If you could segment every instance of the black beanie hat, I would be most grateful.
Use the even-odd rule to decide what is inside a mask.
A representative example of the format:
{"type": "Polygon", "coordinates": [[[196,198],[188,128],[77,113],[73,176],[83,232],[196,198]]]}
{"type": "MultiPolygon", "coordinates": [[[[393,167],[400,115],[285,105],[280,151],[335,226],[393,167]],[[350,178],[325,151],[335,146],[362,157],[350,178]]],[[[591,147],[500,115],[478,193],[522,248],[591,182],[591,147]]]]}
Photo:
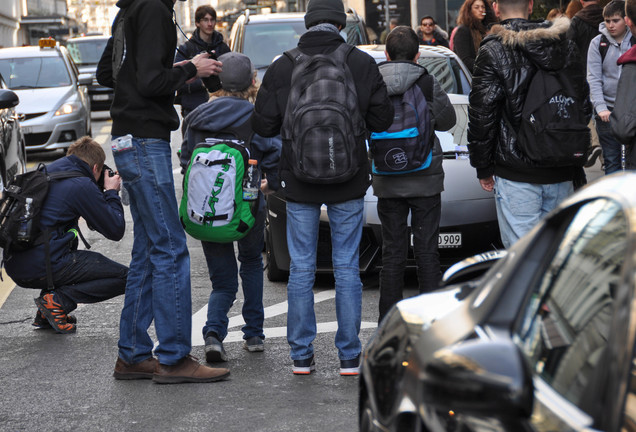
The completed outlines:
{"type": "Polygon", "coordinates": [[[306,29],[321,21],[328,21],[340,25],[343,29],[346,25],[346,15],[344,11],[344,6],[342,0],[310,0],[304,17],[306,29]]]}

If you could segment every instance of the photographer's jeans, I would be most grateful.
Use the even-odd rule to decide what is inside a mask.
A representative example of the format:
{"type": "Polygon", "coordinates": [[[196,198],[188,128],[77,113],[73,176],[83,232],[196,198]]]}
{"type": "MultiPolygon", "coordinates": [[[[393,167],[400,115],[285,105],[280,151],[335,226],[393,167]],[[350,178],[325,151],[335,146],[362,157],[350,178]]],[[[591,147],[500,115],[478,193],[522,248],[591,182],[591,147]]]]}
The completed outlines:
{"type": "MultiPolygon", "coordinates": [[[[291,202],[287,201],[287,234],[289,254],[291,258],[289,279],[287,287],[288,295],[287,339],[291,349],[291,360],[301,360],[309,358],[314,354],[313,341],[316,337],[317,329],[314,307],[314,297],[313,288],[315,277],[318,235],[321,204],[291,202]]],[[[361,320],[362,285],[359,272],[359,246],[362,234],[363,218],[363,198],[326,205],[330,223],[332,247],[332,257],[335,281],[335,302],[338,327],[335,338],[335,342],[340,360],[350,360],[355,358],[361,353],[361,343],[359,339],[361,320]]]]}
{"type": "Polygon", "coordinates": [[[264,243],[264,225],[266,209],[263,198],[259,197],[261,201],[254,226],[245,237],[235,242],[224,243],[202,242],[203,249],[212,283],[212,291],[210,295],[208,304],[207,321],[203,329],[203,334],[205,338],[208,332],[215,332],[223,342],[228,332],[228,313],[234,302],[238,288],[238,275],[240,274],[244,300],[242,310],[242,315],[246,324],[242,327],[245,339],[257,336],[264,340],[263,327],[264,318],[263,299],[263,265],[262,254],[264,243]],[[234,248],[236,242],[238,249],[238,260],[241,264],[239,271],[234,248]]]}
{"type": "Polygon", "coordinates": [[[190,260],[187,248],[185,233],[179,220],[172,169],[170,142],[158,139],[133,138],[132,147],[113,152],[117,169],[130,195],[130,207],[134,224],[134,241],[120,325],[119,356],[124,362],[135,364],[152,356],[153,342],[147,332],[153,320],[159,344],[155,350],[161,364],[173,365],[191,352],[191,309],[190,260]]]}

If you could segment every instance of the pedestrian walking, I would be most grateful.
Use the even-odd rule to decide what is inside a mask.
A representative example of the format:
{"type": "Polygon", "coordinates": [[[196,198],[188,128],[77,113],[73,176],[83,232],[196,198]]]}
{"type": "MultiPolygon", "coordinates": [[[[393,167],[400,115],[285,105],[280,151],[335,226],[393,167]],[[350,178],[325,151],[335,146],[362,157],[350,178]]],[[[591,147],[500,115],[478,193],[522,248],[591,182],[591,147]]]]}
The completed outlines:
{"type": "Polygon", "coordinates": [[[587,58],[587,77],[590,88],[590,96],[594,107],[595,117],[595,125],[602,150],[605,174],[609,174],[623,169],[623,150],[621,144],[612,136],[610,124],[610,116],[614,106],[617,93],[617,89],[622,67],[617,64],[617,59],[630,49],[632,45],[632,35],[625,21],[625,2],[620,0],[613,0],[605,6],[603,10],[604,22],[599,24],[600,35],[596,36],[590,43],[587,58]]]}
{"type": "Polygon", "coordinates": [[[496,21],[495,15],[491,5],[488,0],[465,0],[460,9],[457,19],[457,26],[453,33],[453,49],[472,74],[475,59],[479,46],[487,31],[490,24],[496,21]]]}
{"type": "Polygon", "coordinates": [[[221,71],[221,63],[210,58],[206,52],[174,65],[174,54],[176,47],[176,28],[173,18],[175,0],[118,0],[117,5],[120,9],[114,21],[111,37],[98,65],[97,76],[99,84],[114,88],[114,98],[111,108],[113,157],[130,196],[130,205],[134,226],[134,241],[120,325],[119,351],[114,373],[115,379],[151,379],[158,383],[209,382],[227,378],[229,369],[204,367],[191,355],[191,304],[190,263],[185,234],[178,217],[171,158],[170,132],[179,128],[179,119],[174,107],[175,91],[191,79],[208,77],[221,71]],[[156,347],[147,330],[154,321],[158,343],[156,347]]]}
{"type": "Polygon", "coordinates": [[[380,274],[379,323],[390,308],[402,298],[409,239],[408,218],[410,214],[419,289],[420,293],[428,292],[438,288],[441,275],[438,248],[438,238],[441,213],[441,194],[443,190],[444,174],[442,164],[443,154],[439,140],[433,130],[446,131],[454,126],[456,121],[455,111],[448,97],[435,78],[416,62],[419,57],[418,37],[410,27],[399,26],[389,34],[386,45],[387,61],[378,66],[385,82],[396,111],[394,123],[387,131],[397,133],[407,128],[417,128],[419,137],[413,139],[391,138],[388,152],[376,148],[373,133],[371,148],[373,156],[373,192],[378,198],[377,209],[382,231],[382,267],[380,274]],[[394,166],[392,171],[382,172],[375,163],[376,159],[384,161],[389,153],[400,160],[400,166],[394,166]],[[424,149],[422,156],[412,167],[405,161],[416,160],[415,156],[424,149]],[[420,102],[417,110],[409,110],[416,100],[420,102]],[[402,120],[408,116],[413,120],[407,123],[402,120]],[[395,152],[396,147],[402,151],[395,152]]]}
{"type": "Polygon", "coordinates": [[[572,17],[570,26],[565,36],[576,43],[581,60],[583,72],[586,74],[588,49],[591,41],[599,34],[599,26],[603,21],[603,9],[600,5],[598,0],[579,0],[581,4],[582,8],[572,17]]]}
{"type": "Polygon", "coordinates": [[[428,15],[421,18],[420,24],[419,35],[419,44],[423,45],[436,46],[443,46],[447,48],[449,47],[448,41],[437,29],[437,24],[432,16],[428,15]]]}
{"type": "Polygon", "coordinates": [[[384,82],[373,59],[345,42],[339,32],[347,24],[342,0],[310,0],[304,20],[308,31],[301,36],[297,48],[283,55],[268,68],[257,96],[252,123],[255,132],[263,136],[282,135],[283,143],[280,166],[281,191],[287,201],[287,240],[291,259],[288,286],[288,309],[287,334],[295,374],[309,374],[315,369],[313,341],[316,335],[316,321],[313,306],[313,285],[315,280],[318,229],[322,204],[326,204],[330,223],[336,296],[336,312],[338,324],[335,340],[341,367],[340,375],[357,375],[361,349],[360,338],[362,286],[359,273],[359,250],[363,221],[363,198],[371,182],[370,171],[365,141],[368,131],[383,131],[392,123],[393,113],[384,82]],[[345,106],[338,116],[331,108],[333,102],[345,106]],[[309,115],[302,116],[303,109],[309,111],[309,115]]]}
{"type": "Polygon", "coordinates": [[[471,165],[475,167],[482,188],[487,191],[494,191],[499,225],[503,243],[507,248],[536,225],[540,219],[572,193],[574,179],[582,169],[582,161],[572,159],[584,154],[589,142],[589,131],[586,126],[591,116],[588,87],[575,44],[563,37],[569,26],[569,19],[562,17],[553,21],[533,22],[527,21],[532,9],[532,1],[500,0],[495,5],[495,10],[501,21],[482,42],[475,65],[472,88],[469,98],[469,113],[468,146],[471,165]],[[576,119],[576,129],[558,136],[560,144],[566,142],[584,148],[573,150],[556,163],[554,150],[562,147],[551,145],[542,134],[541,139],[520,137],[520,130],[523,125],[522,114],[529,101],[535,103],[566,124],[576,119]],[[561,79],[559,86],[567,84],[568,94],[564,93],[566,86],[555,89],[562,97],[549,101],[536,99],[541,95],[528,91],[535,76],[546,77],[545,71],[556,72],[561,79]]]}

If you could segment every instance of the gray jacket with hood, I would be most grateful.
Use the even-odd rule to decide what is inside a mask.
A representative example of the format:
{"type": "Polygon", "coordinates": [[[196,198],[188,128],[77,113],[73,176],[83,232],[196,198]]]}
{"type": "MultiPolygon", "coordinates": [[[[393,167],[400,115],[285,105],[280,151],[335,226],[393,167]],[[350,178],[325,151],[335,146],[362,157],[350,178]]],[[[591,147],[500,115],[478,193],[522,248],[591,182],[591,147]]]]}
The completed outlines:
{"type": "MultiPolygon", "coordinates": [[[[408,61],[390,61],[379,64],[379,69],[385,81],[389,96],[396,95],[401,95],[414,85],[419,85],[425,95],[432,95],[432,100],[427,99],[427,104],[431,113],[431,126],[436,130],[445,131],[453,127],[457,121],[455,111],[448,97],[435,78],[431,76],[433,87],[432,92],[425,87],[431,85],[431,80],[426,78],[429,74],[425,68],[415,63],[408,61]]],[[[407,198],[432,196],[441,193],[444,189],[444,172],[442,166],[443,154],[438,137],[434,135],[433,157],[430,167],[424,170],[412,173],[400,175],[373,175],[373,186],[374,194],[379,198],[407,198]]]]}

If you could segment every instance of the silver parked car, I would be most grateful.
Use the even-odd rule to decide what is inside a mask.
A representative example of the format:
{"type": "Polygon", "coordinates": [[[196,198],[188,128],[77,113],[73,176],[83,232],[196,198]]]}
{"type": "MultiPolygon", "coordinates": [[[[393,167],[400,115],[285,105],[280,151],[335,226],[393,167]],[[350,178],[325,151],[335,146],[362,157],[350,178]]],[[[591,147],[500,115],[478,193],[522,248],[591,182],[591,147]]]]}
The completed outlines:
{"type": "Polygon", "coordinates": [[[52,39],[42,39],[38,47],[32,46],[0,49],[0,72],[9,88],[19,96],[20,104],[16,107],[25,139],[27,151],[40,150],[66,149],[73,142],[82,136],[91,134],[90,104],[87,87],[92,81],[92,74],[81,74],[65,47],[61,47],[52,39]]]}
{"type": "Polygon", "coordinates": [[[95,75],[98,63],[110,37],[108,36],[83,36],[69,39],[66,43],[66,47],[79,69],[80,73],[90,73],[92,76],[92,81],[88,88],[88,92],[91,103],[91,110],[96,111],[100,111],[109,110],[114,97],[114,93],[113,89],[103,86],[98,83],[95,75]]]}

